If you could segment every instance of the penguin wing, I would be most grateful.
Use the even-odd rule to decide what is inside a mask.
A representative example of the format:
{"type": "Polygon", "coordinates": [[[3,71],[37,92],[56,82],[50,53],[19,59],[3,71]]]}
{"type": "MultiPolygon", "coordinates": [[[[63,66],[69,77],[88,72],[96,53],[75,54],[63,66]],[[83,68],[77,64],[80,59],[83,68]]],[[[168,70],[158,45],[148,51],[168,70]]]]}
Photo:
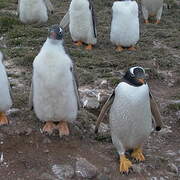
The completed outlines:
{"type": "Polygon", "coordinates": [[[10,85],[10,81],[8,80],[9,91],[12,102],[14,98],[13,99],[12,89],[10,85]]]}
{"type": "Polygon", "coordinates": [[[102,108],[96,123],[95,132],[96,133],[98,133],[98,129],[101,122],[104,118],[107,112],[109,112],[110,109],[115,97],[115,92],[114,90],[111,96],[110,96],[102,108]]]}
{"type": "Polygon", "coordinates": [[[49,11],[49,12],[53,13],[54,9],[54,8],[51,2],[49,1],[51,0],[44,0],[44,2],[46,6],[49,11]]]}
{"type": "Polygon", "coordinates": [[[67,11],[67,12],[63,18],[60,23],[60,27],[64,28],[69,24],[70,20],[69,15],[69,11],[67,11]]]}
{"type": "Polygon", "coordinates": [[[157,104],[153,96],[152,95],[151,91],[149,94],[150,99],[150,103],[151,111],[155,121],[156,125],[156,130],[159,131],[160,131],[163,125],[161,118],[160,112],[157,104]]]}
{"type": "Polygon", "coordinates": [[[96,38],[97,37],[96,26],[96,18],[94,9],[92,0],[88,0],[89,2],[89,8],[91,12],[93,25],[94,37],[96,38]]]}
{"type": "Polygon", "coordinates": [[[29,109],[32,110],[33,110],[33,79],[32,81],[30,90],[29,101],[29,109]]]}
{"type": "Polygon", "coordinates": [[[73,63],[73,67],[71,69],[73,80],[73,84],[74,90],[77,100],[78,110],[79,110],[81,106],[79,93],[78,88],[79,84],[78,86],[77,74],[76,76],[76,70],[74,65],[73,63]]]}

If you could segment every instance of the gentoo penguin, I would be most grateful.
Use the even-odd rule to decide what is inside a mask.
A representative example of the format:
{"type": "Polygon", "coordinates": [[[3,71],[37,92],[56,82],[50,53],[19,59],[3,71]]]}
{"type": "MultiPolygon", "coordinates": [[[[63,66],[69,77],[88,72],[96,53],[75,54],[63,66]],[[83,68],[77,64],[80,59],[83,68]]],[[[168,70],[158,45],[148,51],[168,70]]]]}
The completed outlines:
{"type": "Polygon", "coordinates": [[[3,125],[4,125],[8,124],[8,120],[5,114],[5,113],[12,105],[12,101],[10,89],[10,85],[8,79],[5,68],[2,62],[3,60],[3,55],[1,51],[0,52],[0,87],[1,85],[0,92],[0,126],[3,125]]]}
{"type": "Polygon", "coordinates": [[[98,132],[98,128],[101,121],[105,116],[105,115],[109,110],[109,116],[111,133],[112,141],[118,152],[120,157],[120,172],[127,172],[128,174],[129,169],[132,165],[131,161],[125,157],[125,150],[133,150],[131,155],[135,160],[140,161],[144,161],[145,159],[142,153],[142,146],[143,142],[147,139],[151,132],[152,128],[152,115],[156,122],[156,131],[160,130],[162,125],[160,114],[155,101],[153,97],[145,80],[145,72],[142,67],[136,66],[138,67],[132,67],[127,71],[122,80],[115,89],[113,93],[104,105],[102,109],[98,118],[95,130],[96,134],[98,132]]]}
{"type": "Polygon", "coordinates": [[[124,49],[122,48],[125,47],[129,48],[129,50],[135,50],[135,45],[139,39],[139,25],[138,10],[138,6],[136,2],[137,1],[133,1],[129,0],[130,1],[117,1],[113,3],[112,10],[113,13],[112,18],[111,27],[110,38],[111,42],[117,46],[116,50],[120,52],[124,49]]]}
{"type": "Polygon", "coordinates": [[[59,129],[59,136],[69,135],[69,130],[67,122],[72,122],[76,119],[79,106],[79,96],[78,92],[77,81],[74,72],[75,72],[75,68],[70,57],[66,53],[63,46],[63,31],[58,25],[53,25],[50,29],[49,36],[45,42],[39,53],[35,58],[33,64],[33,73],[31,89],[30,96],[30,107],[34,109],[35,113],[40,121],[45,122],[45,124],[43,128],[43,132],[47,132],[48,134],[52,133],[54,129],[59,129]],[[54,122],[59,122],[56,126],[54,122]]]}
{"type": "Polygon", "coordinates": [[[72,38],[75,43],[75,45],[80,46],[84,43],[87,44],[86,48],[87,50],[91,50],[93,45],[94,45],[98,42],[97,41],[96,22],[94,10],[92,0],[72,0],[68,11],[60,23],[60,26],[64,27],[68,25],[69,23],[69,27],[70,33],[72,38]]]}
{"type": "Polygon", "coordinates": [[[163,8],[163,0],[141,0],[142,11],[143,13],[145,24],[148,24],[149,23],[148,18],[151,16],[156,16],[156,24],[159,24],[160,22],[161,17],[163,8]]]}
{"type": "Polygon", "coordinates": [[[49,10],[52,14],[53,12],[53,7],[50,1],[51,0],[19,0],[18,3],[18,12],[20,20],[23,23],[45,23],[48,19],[48,14],[47,10],[49,10]]]}

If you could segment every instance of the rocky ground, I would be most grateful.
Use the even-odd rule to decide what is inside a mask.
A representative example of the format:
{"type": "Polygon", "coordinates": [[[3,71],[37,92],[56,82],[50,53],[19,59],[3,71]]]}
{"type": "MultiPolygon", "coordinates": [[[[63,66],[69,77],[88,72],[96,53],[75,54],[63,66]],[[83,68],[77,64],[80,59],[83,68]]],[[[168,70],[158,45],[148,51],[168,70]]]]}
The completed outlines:
{"type": "Polygon", "coordinates": [[[17,5],[15,0],[0,0],[0,48],[5,53],[6,57],[5,63],[12,88],[14,99],[14,106],[7,112],[10,122],[8,126],[0,127],[0,180],[7,180],[79,180],[83,179],[104,180],[176,180],[180,179],[180,20],[180,10],[179,1],[175,1],[165,6],[162,18],[161,24],[157,25],[151,24],[144,26],[141,11],[140,14],[141,38],[137,45],[137,51],[134,52],[124,51],[120,53],[115,52],[115,47],[110,43],[109,39],[111,16],[111,8],[113,1],[107,0],[105,1],[95,0],[95,7],[97,19],[98,43],[92,51],[85,51],[84,48],[74,47],[67,28],[65,32],[65,46],[69,54],[76,64],[79,78],[80,90],[81,96],[84,103],[84,108],[80,112],[76,123],[70,126],[71,136],[61,139],[56,132],[51,136],[47,136],[41,133],[41,129],[43,125],[28,108],[28,98],[32,74],[32,63],[34,58],[37,54],[46,38],[47,30],[50,25],[59,23],[68,8],[70,1],[62,0],[56,0],[52,1],[55,7],[55,12],[50,17],[48,23],[41,26],[37,25],[24,25],[19,22],[16,12],[17,5]],[[144,152],[146,161],[142,163],[134,163],[132,172],[128,175],[119,173],[119,161],[114,147],[111,142],[109,131],[108,120],[103,122],[98,136],[93,133],[96,119],[100,109],[101,104],[98,100],[98,94],[102,98],[111,92],[113,88],[117,85],[125,70],[132,65],[142,65],[146,70],[149,84],[154,95],[160,107],[163,121],[165,126],[160,132],[153,132],[144,146],[144,152]]]}

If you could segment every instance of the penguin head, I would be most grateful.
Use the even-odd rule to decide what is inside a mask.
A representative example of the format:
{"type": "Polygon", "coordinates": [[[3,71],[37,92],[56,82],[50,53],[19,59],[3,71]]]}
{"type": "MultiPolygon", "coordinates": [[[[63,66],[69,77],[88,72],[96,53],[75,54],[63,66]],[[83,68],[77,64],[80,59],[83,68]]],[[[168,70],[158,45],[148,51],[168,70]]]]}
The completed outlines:
{"type": "Polygon", "coordinates": [[[134,67],[129,68],[129,69],[124,76],[124,77],[129,83],[134,85],[136,86],[140,86],[144,84],[146,84],[145,75],[145,71],[142,67],[138,66],[134,67]]]}
{"type": "Polygon", "coordinates": [[[49,38],[55,40],[62,40],[63,38],[63,32],[62,28],[57,25],[53,25],[49,30],[49,38]]]}

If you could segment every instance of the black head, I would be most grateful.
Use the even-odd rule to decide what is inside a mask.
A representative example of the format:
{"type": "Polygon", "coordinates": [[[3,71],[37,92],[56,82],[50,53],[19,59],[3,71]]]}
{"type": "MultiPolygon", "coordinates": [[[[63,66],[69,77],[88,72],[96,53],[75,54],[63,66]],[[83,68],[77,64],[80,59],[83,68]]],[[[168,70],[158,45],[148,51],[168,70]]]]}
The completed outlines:
{"type": "Polygon", "coordinates": [[[62,40],[63,38],[63,32],[62,28],[57,25],[54,25],[50,28],[49,33],[49,38],[56,40],[62,40]]]}
{"type": "Polygon", "coordinates": [[[124,76],[124,79],[129,82],[129,83],[134,85],[136,86],[140,86],[144,84],[146,84],[145,77],[145,71],[142,67],[136,66],[137,67],[132,67],[128,70],[124,76]]]}

